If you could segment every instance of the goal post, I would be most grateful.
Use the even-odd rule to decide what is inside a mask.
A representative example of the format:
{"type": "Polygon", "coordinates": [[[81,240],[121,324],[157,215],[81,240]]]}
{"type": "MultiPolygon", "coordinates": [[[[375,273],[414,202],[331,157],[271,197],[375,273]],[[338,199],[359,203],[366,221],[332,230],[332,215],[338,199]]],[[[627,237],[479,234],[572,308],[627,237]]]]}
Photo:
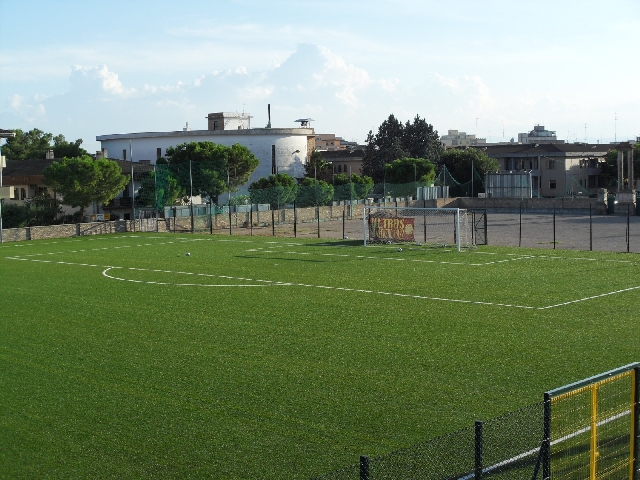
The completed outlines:
{"type": "Polygon", "coordinates": [[[365,205],[363,211],[363,236],[364,244],[416,243],[421,245],[437,247],[455,246],[458,251],[464,248],[470,248],[474,246],[474,241],[472,233],[471,216],[466,209],[452,208],[428,208],[377,206],[365,205]]]}

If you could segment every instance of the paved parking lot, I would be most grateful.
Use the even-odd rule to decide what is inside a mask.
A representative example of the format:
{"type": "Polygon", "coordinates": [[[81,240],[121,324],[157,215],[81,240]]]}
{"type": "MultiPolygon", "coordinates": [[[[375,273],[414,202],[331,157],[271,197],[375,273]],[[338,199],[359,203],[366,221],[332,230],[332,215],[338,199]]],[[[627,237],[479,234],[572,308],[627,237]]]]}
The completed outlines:
{"type": "MultiPolygon", "coordinates": [[[[554,213],[522,213],[488,213],[487,215],[487,236],[489,245],[516,246],[553,249],[555,239],[555,249],[585,250],[640,253],[640,216],[594,215],[590,219],[589,215],[555,214],[555,234],[554,230],[554,213]]],[[[476,222],[480,218],[476,213],[476,222]]]]}

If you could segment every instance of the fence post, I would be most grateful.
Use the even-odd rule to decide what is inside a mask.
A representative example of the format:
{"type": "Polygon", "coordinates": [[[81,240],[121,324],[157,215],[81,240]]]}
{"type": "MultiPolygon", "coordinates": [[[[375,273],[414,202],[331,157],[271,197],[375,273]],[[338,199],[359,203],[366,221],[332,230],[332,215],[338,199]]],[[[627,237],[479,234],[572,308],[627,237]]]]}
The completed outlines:
{"type": "Polygon", "coordinates": [[[360,480],[369,480],[369,457],[365,455],[361,455],[360,458],[360,480]]]}
{"type": "Polygon", "coordinates": [[[543,440],[544,444],[543,467],[543,472],[542,476],[543,480],[548,480],[551,476],[551,452],[550,448],[551,444],[551,397],[549,393],[544,393],[544,411],[543,440]]]}
{"type": "Polygon", "coordinates": [[[344,204],[343,206],[343,210],[342,223],[342,227],[343,239],[345,239],[346,238],[345,233],[345,210],[346,206],[344,204]]]}
{"type": "Polygon", "coordinates": [[[553,248],[555,251],[556,247],[556,207],[554,203],[553,216],[553,248]]]}
{"type": "Polygon", "coordinates": [[[489,245],[488,238],[488,228],[487,211],[487,207],[485,207],[484,216],[484,221],[485,241],[485,245],[489,245]]]}
{"type": "Polygon", "coordinates": [[[521,200],[519,207],[519,247],[521,247],[522,231],[522,202],[521,200]]]}
{"type": "Polygon", "coordinates": [[[483,471],[483,422],[476,419],[475,424],[475,448],[474,471],[474,476],[475,480],[479,480],[482,479],[483,471]]]}
{"type": "Polygon", "coordinates": [[[630,207],[628,204],[627,213],[627,224],[626,235],[627,253],[631,252],[630,251],[630,207]]]}
{"type": "Polygon", "coordinates": [[[295,199],[293,203],[294,217],[294,223],[293,227],[294,231],[294,238],[297,238],[297,213],[295,199]]]}
{"type": "Polygon", "coordinates": [[[591,214],[591,202],[589,202],[589,251],[593,253],[593,222],[591,214]]]}
{"type": "Polygon", "coordinates": [[[274,211],[275,210],[271,209],[272,223],[272,236],[275,236],[275,216],[274,211]]]}
{"type": "Polygon", "coordinates": [[[636,366],[634,369],[635,375],[634,398],[635,402],[634,421],[635,435],[634,444],[635,450],[632,462],[633,480],[640,480],[640,366],[636,366]]]}

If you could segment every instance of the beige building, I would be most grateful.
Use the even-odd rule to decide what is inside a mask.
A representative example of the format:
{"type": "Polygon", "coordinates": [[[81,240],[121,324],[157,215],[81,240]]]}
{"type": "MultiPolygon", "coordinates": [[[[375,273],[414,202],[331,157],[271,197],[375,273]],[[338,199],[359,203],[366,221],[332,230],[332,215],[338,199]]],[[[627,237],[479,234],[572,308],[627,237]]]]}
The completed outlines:
{"type": "Polygon", "coordinates": [[[341,138],[334,135],[336,134],[317,134],[315,137],[315,149],[321,151],[333,151],[338,150],[345,149],[345,147],[341,145],[341,138]]]}
{"type": "Polygon", "coordinates": [[[444,148],[468,147],[471,146],[486,145],[486,139],[482,138],[476,138],[475,134],[468,134],[465,132],[460,132],[457,130],[448,130],[448,134],[441,137],[441,141],[444,148]]]}
{"type": "Polygon", "coordinates": [[[515,144],[489,145],[480,149],[490,157],[496,159],[500,165],[500,173],[515,173],[530,172],[533,194],[537,197],[549,197],[579,195],[594,194],[596,189],[602,187],[599,183],[601,170],[600,162],[604,161],[607,152],[616,146],[600,144],[556,144],[552,143],[540,144],[515,144]]]}

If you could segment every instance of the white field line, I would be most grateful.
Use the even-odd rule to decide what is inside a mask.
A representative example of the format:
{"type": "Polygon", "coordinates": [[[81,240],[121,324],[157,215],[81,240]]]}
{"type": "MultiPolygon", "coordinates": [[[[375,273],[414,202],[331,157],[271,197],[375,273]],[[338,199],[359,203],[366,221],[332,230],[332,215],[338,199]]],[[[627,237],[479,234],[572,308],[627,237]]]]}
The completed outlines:
{"type": "MultiPolygon", "coordinates": [[[[128,279],[114,276],[107,274],[111,270],[124,268],[122,267],[110,267],[103,270],[102,275],[110,279],[135,283],[151,284],[158,285],[186,286],[209,287],[262,287],[269,286],[265,283],[259,284],[209,284],[187,283],[179,283],[159,282],[128,279]]],[[[200,274],[196,274],[185,272],[170,272],[168,271],[152,270],[156,272],[171,273],[204,276],[210,276],[212,275],[200,274]]],[[[137,269],[130,268],[130,270],[145,270],[143,269],[137,269]]],[[[219,278],[228,278],[230,277],[225,277],[219,276],[219,278]]],[[[235,279],[238,280],[245,280],[243,279],[235,279]]]]}
{"type": "Polygon", "coordinates": [[[147,281],[127,279],[110,275],[106,273],[113,269],[130,270],[179,275],[188,275],[246,282],[255,282],[261,286],[286,286],[312,288],[379,295],[434,301],[504,307],[524,309],[536,309],[536,307],[490,302],[476,301],[419,295],[405,294],[400,293],[332,286],[256,279],[199,273],[137,268],[131,267],[122,267],[110,265],[99,265],[60,261],[14,257],[4,257],[7,259],[43,263],[77,266],[97,267],[103,269],[103,277],[123,281],[129,281],[137,283],[156,285],[191,286],[232,286],[227,284],[169,283],[165,282],[147,281]]]}
{"type": "MultiPolygon", "coordinates": [[[[483,467],[483,473],[487,473],[507,465],[511,464],[535,454],[539,452],[540,447],[537,447],[528,451],[492,465],[488,467],[483,467]]],[[[551,442],[551,446],[553,446],[576,437],[592,430],[590,425],[552,441],[551,442]]],[[[627,410],[595,423],[597,427],[599,427],[608,423],[624,417],[630,415],[631,411],[627,410]]],[[[470,474],[460,478],[457,480],[469,480],[475,478],[475,474],[470,474]]]]}
{"type": "MultiPolygon", "coordinates": [[[[327,286],[254,280],[271,285],[281,285],[328,289],[395,296],[405,298],[412,298],[437,301],[494,306],[538,310],[546,310],[640,289],[640,285],[551,305],[538,307],[523,305],[426,296],[367,290],[327,286]]],[[[570,260],[595,261],[596,259],[585,257],[568,258],[546,255],[529,255],[505,254],[513,258],[480,263],[455,262],[418,259],[408,259],[400,256],[390,257],[381,257],[362,255],[353,255],[341,253],[320,253],[273,250],[269,249],[258,248],[246,250],[250,252],[261,253],[275,253],[291,255],[314,255],[362,259],[417,262],[424,263],[475,266],[483,266],[530,259],[570,260]]],[[[256,243],[249,240],[234,240],[228,239],[216,240],[210,239],[173,237],[170,241],[155,243],[141,243],[133,245],[62,251],[24,255],[20,257],[4,257],[8,259],[38,261],[28,257],[35,257],[92,251],[101,251],[116,249],[174,244],[179,244],[197,241],[216,241],[246,243],[256,243]]],[[[222,286],[224,285],[184,284],[172,284],[161,282],[156,282],[134,281],[137,283],[184,286],[222,286]]],[[[278,248],[305,245],[298,243],[273,241],[268,243],[278,248]]],[[[73,265],[99,267],[99,265],[84,264],[69,262],[53,262],[43,261],[47,263],[55,263],[73,265]]],[[[133,280],[114,277],[103,272],[105,277],[113,279],[134,282],[133,280]]],[[[498,255],[492,252],[472,252],[476,254],[489,255],[498,255]]],[[[168,273],[188,273],[186,272],[174,272],[155,270],[147,270],[168,273]]],[[[124,235],[118,238],[134,238],[139,239],[139,237],[124,235]]],[[[629,261],[610,260],[617,263],[633,263],[629,261]]],[[[123,268],[127,267],[103,266],[108,269],[123,268]]],[[[235,280],[246,281],[247,279],[236,278],[235,280]]],[[[165,237],[146,237],[150,238],[167,238],[165,237]]],[[[60,242],[54,240],[53,244],[60,242]]]]}

